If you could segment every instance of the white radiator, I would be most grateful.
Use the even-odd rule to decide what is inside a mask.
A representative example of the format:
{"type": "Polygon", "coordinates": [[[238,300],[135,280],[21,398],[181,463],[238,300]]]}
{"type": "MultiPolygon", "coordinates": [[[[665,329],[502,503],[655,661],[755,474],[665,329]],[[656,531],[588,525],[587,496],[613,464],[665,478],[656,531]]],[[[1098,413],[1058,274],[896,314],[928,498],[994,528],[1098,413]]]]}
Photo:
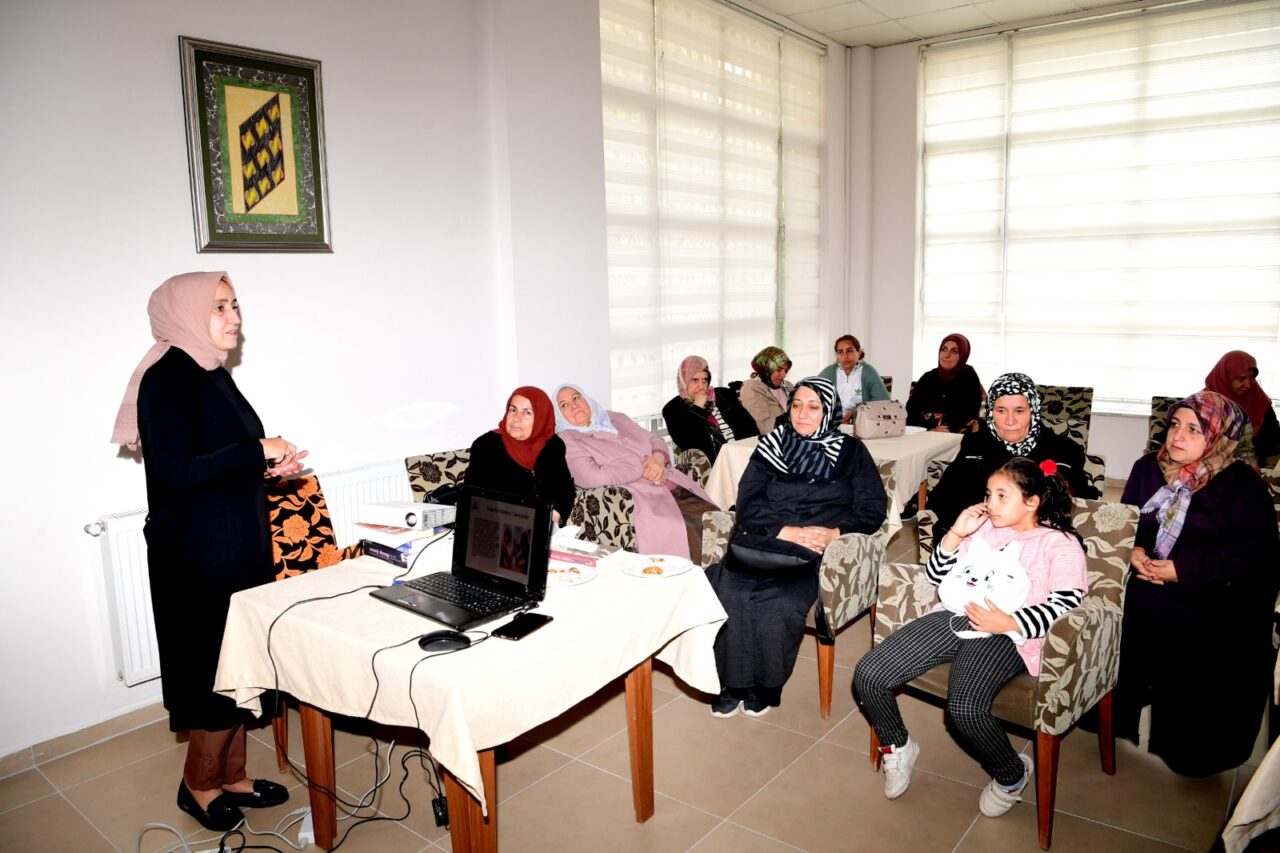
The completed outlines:
{"type": "Polygon", "coordinates": [[[130,687],[160,676],[160,665],[152,611],[143,525],[146,517],[146,509],[104,515],[94,524],[86,526],[86,531],[99,537],[105,573],[108,610],[113,639],[113,648],[116,677],[130,687]]]}
{"type": "MultiPolygon", "coordinates": [[[[103,515],[94,523],[85,526],[85,531],[100,539],[106,583],[108,612],[113,638],[113,651],[117,677],[130,687],[160,676],[159,659],[152,612],[145,539],[142,532],[147,510],[138,510],[103,515]]],[[[389,462],[318,476],[331,515],[337,545],[343,547],[356,541],[354,528],[360,503],[413,499],[403,460],[389,462]]]]}
{"type": "Polygon", "coordinates": [[[384,463],[327,474],[321,474],[318,479],[331,515],[336,544],[341,548],[355,543],[360,538],[355,531],[359,507],[365,503],[414,500],[403,460],[393,460],[384,463]]]}

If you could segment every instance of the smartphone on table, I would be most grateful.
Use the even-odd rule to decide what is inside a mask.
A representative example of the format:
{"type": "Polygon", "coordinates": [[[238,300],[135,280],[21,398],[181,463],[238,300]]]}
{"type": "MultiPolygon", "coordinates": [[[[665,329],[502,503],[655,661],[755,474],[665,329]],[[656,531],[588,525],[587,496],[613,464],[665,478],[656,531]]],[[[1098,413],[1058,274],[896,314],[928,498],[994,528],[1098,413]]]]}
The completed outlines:
{"type": "Polygon", "coordinates": [[[547,614],[524,612],[519,614],[509,622],[493,630],[491,636],[498,638],[510,640],[519,640],[550,622],[554,618],[547,614]]]}

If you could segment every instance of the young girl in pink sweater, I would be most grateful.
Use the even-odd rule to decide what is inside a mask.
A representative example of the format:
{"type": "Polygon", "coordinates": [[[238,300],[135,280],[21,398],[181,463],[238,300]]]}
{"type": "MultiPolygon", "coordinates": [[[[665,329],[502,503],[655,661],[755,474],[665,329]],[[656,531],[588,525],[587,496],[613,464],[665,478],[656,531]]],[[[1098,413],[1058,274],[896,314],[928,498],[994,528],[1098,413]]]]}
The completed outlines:
{"type": "Polygon", "coordinates": [[[997,552],[1016,541],[1019,551],[1018,561],[1030,581],[1025,605],[1006,613],[989,601],[968,604],[963,615],[938,608],[898,629],[863,658],[855,671],[854,689],[880,740],[887,798],[894,799],[906,792],[920,746],[908,736],[893,690],[946,661],[951,663],[946,709],[957,734],[993,778],[978,800],[982,813],[993,818],[1006,813],[1018,800],[1033,771],[1030,758],[1016,753],[990,707],[1003,685],[1021,673],[1039,674],[1044,637],[1055,620],[1080,603],[1087,586],[1086,562],[1081,540],[1071,524],[1072,501],[1069,488],[1051,460],[1039,463],[1015,456],[988,478],[986,500],[963,511],[932,554],[925,571],[930,582],[939,583],[978,539],[997,552]],[[971,640],[956,636],[957,632],[980,631],[988,634],[971,640]]]}

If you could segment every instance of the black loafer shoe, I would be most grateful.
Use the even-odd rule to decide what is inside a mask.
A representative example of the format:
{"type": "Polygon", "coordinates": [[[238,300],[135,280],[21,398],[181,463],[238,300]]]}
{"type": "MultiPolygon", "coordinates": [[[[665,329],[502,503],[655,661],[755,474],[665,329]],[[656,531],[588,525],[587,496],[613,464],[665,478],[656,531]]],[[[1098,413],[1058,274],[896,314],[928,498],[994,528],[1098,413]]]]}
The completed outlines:
{"type": "Polygon", "coordinates": [[[234,806],[242,808],[269,808],[287,802],[289,798],[288,790],[282,785],[265,779],[254,779],[253,784],[253,793],[246,793],[225,791],[219,799],[225,800],[234,806]]]}
{"type": "Polygon", "coordinates": [[[180,783],[177,798],[178,807],[192,816],[207,830],[215,832],[226,832],[238,826],[244,819],[242,811],[228,799],[228,795],[224,793],[215,798],[206,809],[200,807],[197,801],[184,783],[180,783]]]}

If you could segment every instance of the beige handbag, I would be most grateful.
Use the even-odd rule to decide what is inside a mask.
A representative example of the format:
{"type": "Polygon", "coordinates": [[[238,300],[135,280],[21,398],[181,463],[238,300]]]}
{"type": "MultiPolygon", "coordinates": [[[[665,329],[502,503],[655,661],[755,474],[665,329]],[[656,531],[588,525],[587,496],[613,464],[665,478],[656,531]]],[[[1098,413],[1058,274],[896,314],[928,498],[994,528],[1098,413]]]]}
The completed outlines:
{"type": "Polygon", "coordinates": [[[870,439],[899,436],[905,433],[907,415],[903,405],[895,401],[876,401],[855,406],[854,431],[856,436],[863,439],[870,439]]]}

